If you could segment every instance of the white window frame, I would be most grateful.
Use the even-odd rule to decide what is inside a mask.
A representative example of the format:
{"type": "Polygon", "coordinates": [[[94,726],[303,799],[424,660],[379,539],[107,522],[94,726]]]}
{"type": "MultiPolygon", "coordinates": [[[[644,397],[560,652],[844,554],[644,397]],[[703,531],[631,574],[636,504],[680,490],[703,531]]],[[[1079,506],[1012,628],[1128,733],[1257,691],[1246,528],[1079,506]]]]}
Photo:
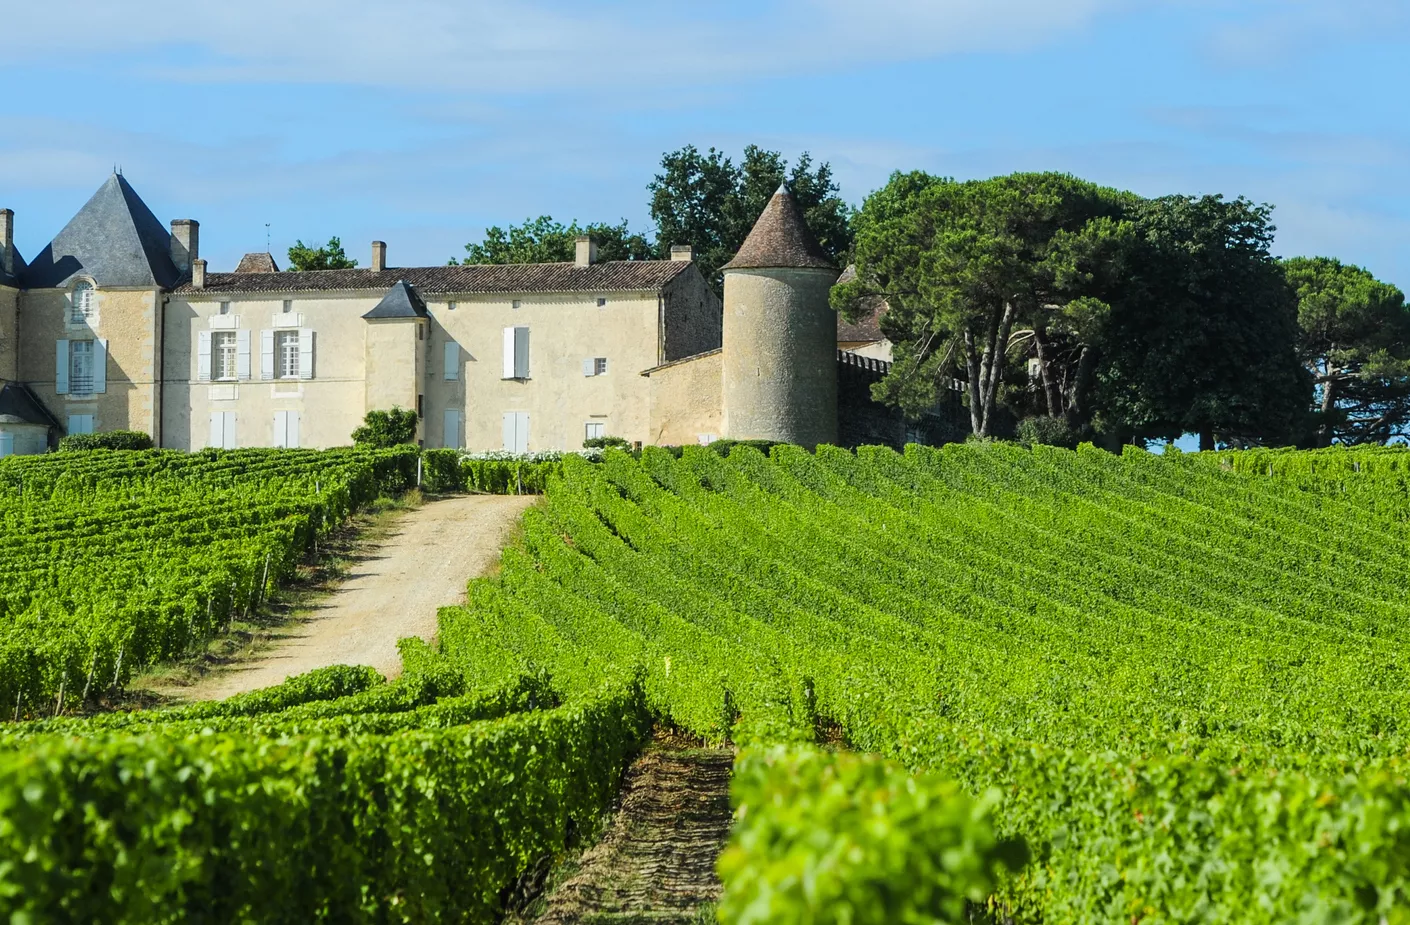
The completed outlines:
{"type": "Polygon", "coordinates": [[[276,448],[297,449],[300,445],[300,413],[296,410],[276,410],[273,415],[273,440],[272,445],[276,448]]]}
{"type": "Polygon", "coordinates": [[[239,349],[237,331],[233,330],[211,331],[210,368],[210,380],[222,382],[238,381],[239,349]]]}
{"type": "Polygon", "coordinates": [[[460,449],[463,444],[462,412],[458,409],[446,409],[443,414],[443,436],[442,443],[444,448],[455,449],[460,449]]]}
{"type": "Polygon", "coordinates": [[[97,317],[96,294],[95,284],[90,280],[80,278],[73,285],[70,295],[70,301],[69,324],[81,324],[91,322],[97,317]]]}
{"type": "Polygon", "coordinates": [[[526,326],[511,326],[503,328],[504,340],[504,350],[502,370],[504,379],[526,380],[530,378],[530,329],[526,326]]]}
{"type": "Polygon", "coordinates": [[[222,449],[238,449],[237,428],[237,411],[213,411],[210,416],[210,434],[207,446],[222,449]]]}
{"type": "Polygon", "coordinates": [[[503,412],[502,423],[503,449],[508,452],[519,454],[528,452],[530,433],[530,416],[528,412],[511,412],[503,412]]]}
{"type": "Polygon", "coordinates": [[[273,377],[277,380],[296,380],[301,378],[300,365],[302,350],[300,332],[296,329],[284,329],[273,332],[273,364],[274,368],[273,377]]]}
{"type": "Polygon", "coordinates": [[[599,438],[606,437],[606,424],[602,421],[590,421],[585,423],[584,430],[584,440],[599,438]]]}
{"type": "Polygon", "coordinates": [[[445,343],[443,355],[443,381],[457,381],[459,377],[460,355],[460,345],[451,339],[445,343]]]}
{"type": "Polygon", "coordinates": [[[95,415],[91,413],[84,414],[71,414],[67,416],[66,431],[68,435],[85,435],[94,433],[95,427],[95,415]]]}
{"type": "Polygon", "coordinates": [[[93,394],[95,390],[95,375],[97,348],[94,340],[69,340],[68,380],[69,394],[84,395],[93,394]]]}

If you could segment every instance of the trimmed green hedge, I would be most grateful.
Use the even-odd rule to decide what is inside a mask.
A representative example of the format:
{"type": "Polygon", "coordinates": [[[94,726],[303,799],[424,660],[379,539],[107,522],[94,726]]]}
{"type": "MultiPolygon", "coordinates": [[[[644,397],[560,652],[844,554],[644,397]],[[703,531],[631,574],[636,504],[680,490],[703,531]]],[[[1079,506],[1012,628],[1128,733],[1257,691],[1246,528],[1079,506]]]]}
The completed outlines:
{"type": "Polygon", "coordinates": [[[59,451],[75,451],[101,449],[120,450],[150,450],[154,448],[153,440],[148,434],[141,432],[120,430],[97,433],[66,435],[59,442],[59,451]]]}

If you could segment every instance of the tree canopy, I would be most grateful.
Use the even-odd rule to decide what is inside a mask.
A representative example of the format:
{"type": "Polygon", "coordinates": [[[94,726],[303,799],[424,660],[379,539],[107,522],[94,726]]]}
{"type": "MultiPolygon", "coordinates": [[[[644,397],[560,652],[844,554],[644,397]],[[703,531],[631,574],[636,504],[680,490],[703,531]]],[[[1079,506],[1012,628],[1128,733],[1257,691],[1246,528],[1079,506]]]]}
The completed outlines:
{"type": "Polygon", "coordinates": [[[335,236],[330,238],[326,245],[315,247],[298,240],[287,252],[290,271],[307,271],[337,269],[349,269],[357,267],[357,261],[347,257],[341,244],[339,237],[335,236]]]}
{"type": "Polygon", "coordinates": [[[1296,312],[1292,294],[1268,249],[1273,230],[1268,207],[1217,197],[1167,197],[1151,201],[1060,173],[1025,173],[964,183],[914,172],[898,175],[866,201],[856,218],[855,279],[834,289],[834,306],[853,318],[871,298],[887,300],[881,329],[892,340],[896,363],[876,389],[877,397],[915,413],[927,409],[951,376],[963,380],[974,434],[985,438],[1006,433],[1020,417],[1052,417],[1074,435],[1101,433],[1111,442],[1198,432],[1210,443],[1216,434],[1229,441],[1290,440],[1299,432],[1310,388],[1296,358],[1296,312]]]}
{"type": "Polygon", "coordinates": [[[366,413],[363,424],[354,430],[351,435],[354,444],[374,448],[385,448],[414,443],[419,418],[416,411],[395,406],[389,410],[373,410],[366,413]]]}
{"type": "Polygon", "coordinates": [[[1410,436],[1410,308],[1401,289],[1380,281],[1367,271],[1331,258],[1292,258],[1282,263],[1288,281],[1296,293],[1299,331],[1298,354],[1313,379],[1316,390],[1315,442],[1323,446],[1336,442],[1352,444],[1381,443],[1398,436],[1410,436]]]}
{"type": "Polygon", "coordinates": [[[702,154],[693,144],[663,155],[660,171],[649,185],[651,217],[656,224],[657,254],[668,258],[671,245],[692,245],[697,265],[718,292],[723,288],[719,269],[734,256],[777,188],[785,182],[804,215],[807,225],[827,253],[841,266],[852,245],[851,208],[838,196],[839,190],[827,161],[815,166],[809,152],[803,152],[792,166],[780,153],[749,144],[739,165],[714,147],[702,154]]]}
{"type": "Polygon", "coordinates": [[[638,260],[651,258],[654,252],[651,242],[642,234],[630,232],[626,219],[615,225],[600,223],[581,225],[575,220],[566,226],[544,215],[507,228],[493,226],[487,229],[483,242],[465,245],[466,255],[461,261],[450,259],[449,264],[505,264],[570,262],[575,259],[575,241],[581,235],[591,235],[598,246],[598,260],[638,260]]]}

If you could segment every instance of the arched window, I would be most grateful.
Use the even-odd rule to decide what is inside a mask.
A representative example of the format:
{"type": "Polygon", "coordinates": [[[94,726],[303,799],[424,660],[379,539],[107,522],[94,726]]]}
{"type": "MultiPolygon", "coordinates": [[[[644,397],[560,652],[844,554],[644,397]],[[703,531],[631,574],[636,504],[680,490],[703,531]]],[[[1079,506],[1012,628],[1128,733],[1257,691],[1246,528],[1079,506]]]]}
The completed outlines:
{"type": "Polygon", "coordinates": [[[75,283],[72,291],[71,314],[71,322],[77,323],[86,321],[95,316],[94,295],[93,284],[85,280],[81,280],[75,283]]]}

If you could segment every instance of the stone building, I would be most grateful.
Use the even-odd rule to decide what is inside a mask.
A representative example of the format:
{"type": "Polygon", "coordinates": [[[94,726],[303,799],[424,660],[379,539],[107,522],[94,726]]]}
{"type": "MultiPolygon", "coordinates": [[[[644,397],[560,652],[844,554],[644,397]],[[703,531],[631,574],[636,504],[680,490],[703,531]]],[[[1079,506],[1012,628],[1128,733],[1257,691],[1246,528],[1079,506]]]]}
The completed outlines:
{"type": "Polygon", "coordinates": [[[125,429],[149,432],[160,447],[178,448],[345,445],[367,411],[397,406],[417,409],[424,446],[523,451],[579,448],[587,437],[613,436],[655,445],[706,442],[727,436],[803,443],[838,442],[840,432],[904,436],[899,418],[865,398],[838,401],[839,369],[853,369],[855,355],[838,351],[838,322],[826,299],[838,273],[812,239],[791,196],[781,188],[726,271],[723,306],[683,247],[673,248],[670,260],[599,261],[592,240],[580,238],[572,263],[391,268],[385,243],[373,242],[368,268],[282,273],[269,253],[247,254],[233,273],[211,272],[200,255],[198,222],[182,219],[163,226],[122,176],[114,174],[35,259],[26,263],[13,245],[13,213],[0,210],[0,454],[41,451],[65,434],[125,429]],[[839,408],[886,421],[839,421],[839,408]]]}

